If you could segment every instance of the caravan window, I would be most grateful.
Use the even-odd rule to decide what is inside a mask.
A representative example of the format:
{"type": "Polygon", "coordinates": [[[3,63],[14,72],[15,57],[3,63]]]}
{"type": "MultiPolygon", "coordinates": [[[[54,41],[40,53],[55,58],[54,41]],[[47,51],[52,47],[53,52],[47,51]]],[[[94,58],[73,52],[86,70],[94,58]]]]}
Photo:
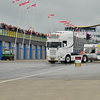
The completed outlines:
{"type": "Polygon", "coordinates": [[[86,48],[85,51],[85,53],[95,53],[95,48],[86,48]]]}

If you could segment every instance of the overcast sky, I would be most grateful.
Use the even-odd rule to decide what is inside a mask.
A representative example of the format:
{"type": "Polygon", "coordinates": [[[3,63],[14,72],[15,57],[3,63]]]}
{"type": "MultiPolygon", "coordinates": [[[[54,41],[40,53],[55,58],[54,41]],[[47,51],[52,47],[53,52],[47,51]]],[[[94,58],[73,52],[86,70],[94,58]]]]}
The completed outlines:
{"type": "MultiPolygon", "coordinates": [[[[0,23],[5,23],[9,25],[15,26],[21,27],[19,28],[25,29],[25,25],[26,19],[27,9],[26,9],[28,6],[33,4],[36,3],[36,7],[32,7],[28,10],[27,23],[27,28],[26,26],[27,30],[29,26],[32,25],[32,21],[36,32],[38,32],[42,33],[47,34],[51,31],[63,31],[65,27],[62,23],[59,22],[62,20],[66,20],[71,23],[75,25],[76,27],[77,25],[80,26],[92,25],[99,24],[100,22],[100,0],[30,0],[30,3],[25,5],[21,6],[21,11],[19,23],[19,26],[18,26],[19,12],[20,10],[19,3],[21,3],[21,0],[14,3],[11,2],[14,0],[0,0],[0,23]],[[55,13],[55,16],[53,17],[48,18],[49,15],[55,13]],[[35,10],[35,15],[34,13],[35,10]]],[[[24,2],[28,0],[22,0],[24,2]]]]}

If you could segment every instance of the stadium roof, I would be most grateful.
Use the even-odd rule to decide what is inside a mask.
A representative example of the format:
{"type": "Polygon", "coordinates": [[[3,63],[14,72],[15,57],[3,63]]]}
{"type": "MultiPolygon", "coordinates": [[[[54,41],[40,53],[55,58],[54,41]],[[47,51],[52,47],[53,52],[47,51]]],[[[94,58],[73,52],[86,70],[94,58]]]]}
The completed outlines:
{"type": "Polygon", "coordinates": [[[96,24],[98,25],[94,25],[86,26],[73,26],[75,27],[84,28],[93,27],[100,26],[100,24],[96,24]]]}

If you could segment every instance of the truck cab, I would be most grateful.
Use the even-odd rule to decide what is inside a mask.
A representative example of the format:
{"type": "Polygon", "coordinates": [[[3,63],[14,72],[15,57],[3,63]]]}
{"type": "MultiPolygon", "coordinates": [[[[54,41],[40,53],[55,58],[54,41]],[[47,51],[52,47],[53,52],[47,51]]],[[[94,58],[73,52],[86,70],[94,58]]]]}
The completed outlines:
{"type": "Polygon", "coordinates": [[[57,61],[64,62],[70,62],[71,60],[71,56],[69,56],[73,51],[73,32],[71,31],[58,31],[50,34],[49,35],[48,33],[46,45],[47,49],[46,47],[47,51],[46,49],[47,53],[47,60],[52,63],[59,62],[57,61]]]}

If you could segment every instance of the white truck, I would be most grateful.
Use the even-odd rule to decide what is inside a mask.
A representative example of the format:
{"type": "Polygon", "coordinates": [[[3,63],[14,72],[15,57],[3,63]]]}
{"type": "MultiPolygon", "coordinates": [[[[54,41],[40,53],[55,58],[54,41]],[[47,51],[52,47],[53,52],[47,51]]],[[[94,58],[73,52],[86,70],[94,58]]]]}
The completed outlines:
{"type": "Polygon", "coordinates": [[[47,60],[52,63],[59,62],[57,61],[69,63],[73,61],[75,61],[75,56],[79,55],[82,57],[82,62],[86,62],[88,61],[88,57],[86,53],[82,55],[80,55],[80,52],[84,49],[84,44],[88,44],[88,41],[85,39],[79,38],[75,36],[74,35],[73,31],[59,31],[52,33],[48,34],[47,39],[46,45],[47,49],[46,47],[47,56],[47,60]]]}

